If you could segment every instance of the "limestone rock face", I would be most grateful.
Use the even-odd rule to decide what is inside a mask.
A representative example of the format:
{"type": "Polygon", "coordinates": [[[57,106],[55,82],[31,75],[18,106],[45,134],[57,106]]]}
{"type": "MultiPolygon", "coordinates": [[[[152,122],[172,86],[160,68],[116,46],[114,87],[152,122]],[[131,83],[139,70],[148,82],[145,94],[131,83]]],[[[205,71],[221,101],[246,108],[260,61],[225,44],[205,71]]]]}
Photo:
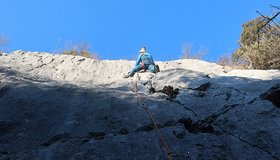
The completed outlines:
{"type": "Polygon", "coordinates": [[[44,160],[59,160],[64,159],[77,160],[81,159],[112,160],[150,159],[155,160],[167,159],[162,143],[146,110],[149,110],[169,147],[174,160],[199,159],[280,159],[280,108],[279,104],[280,94],[280,70],[231,70],[215,64],[202,61],[189,59],[163,62],[155,62],[160,66],[161,72],[154,74],[148,72],[138,73],[132,78],[126,79],[121,78],[133,67],[135,62],[126,60],[100,61],[77,56],[60,55],[38,52],[16,51],[5,56],[0,56],[0,160],[16,159],[23,160],[37,159],[44,160]],[[176,90],[177,96],[167,95],[161,90],[165,87],[176,90]],[[134,88],[138,90],[138,96],[133,92],[134,88]]]}

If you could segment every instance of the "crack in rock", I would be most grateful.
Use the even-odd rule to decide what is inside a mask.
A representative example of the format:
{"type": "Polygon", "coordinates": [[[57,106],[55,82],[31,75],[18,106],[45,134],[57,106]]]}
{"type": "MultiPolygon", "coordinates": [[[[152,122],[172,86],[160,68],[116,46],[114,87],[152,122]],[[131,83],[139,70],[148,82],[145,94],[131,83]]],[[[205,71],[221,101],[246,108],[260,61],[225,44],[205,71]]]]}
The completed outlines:
{"type": "Polygon", "coordinates": [[[212,124],[208,122],[200,121],[194,123],[190,118],[183,118],[178,121],[178,123],[179,123],[183,124],[186,130],[187,130],[191,133],[197,134],[200,133],[206,133],[218,135],[222,134],[220,133],[214,129],[213,125],[212,124]]]}
{"type": "Polygon", "coordinates": [[[70,133],[62,133],[64,134],[59,134],[54,136],[50,138],[45,142],[42,144],[42,146],[47,147],[48,147],[56,143],[61,141],[62,142],[63,142],[68,139],[72,139],[72,136],[71,138],[70,133]]]}
{"type": "Polygon", "coordinates": [[[104,132],[89,132],[86,138],[98,140],[104,139],[104,136],[106,136],[106,133],[104,132]]]}
{"type": "MultiPolygon", "coordinates": [[[[137,132],[149,132],[154,130],[154,125],[152,124],[147,125],[142,127],[137,128],[136,131],[137,132]]],[[[163,128],[164,127],[159,124],[156,124],[159,129],[163,128]]]]}
{"type": "Polygon", "coordinates": [[[193,88],[189,88],[189,89],[201,91],[206,91],[211,85],[211,83],[209,82],[202,84],[198,87],[196,88],[191,89],[193,88]]]}
{"type": "Polygon", "coordinates": [[[43,68],[41,67],[48,65],[44,63],[40,65],[35,67],[36,68],[33,68],[27,71],[31,71],[39,68],[43,68]]]}
{"type": "Polygon", "coordinates": [[[48,147],[57,143],[62,142],[70,141],[74,141],[78,139],[78,141],[82,141],[78,144],[82,144],[86,143],[92,139],[97,140],[101,140],[105,138],[106,134],[105,132],[89,132],[86,136],[82,137],[72,137],[70,133],[64,133],[53,136],[47,140],[47,141],[42,144],[41,145],[41,146],[48,147]]]}
{"type": "Polygon", "coordinates": [[[21,125],[19,122],[14,122],[0,121],[0,137],[3,135],[15,130],[16,129],[21,125]]]}
{"type": "Polygon", "coordinates": [[[6,151],[1,151],[0,155],[1,154],[2,155],[8,155],[8,152],[6,151]]]}
{"type": "Polygon", "coordinates": [[[213,126],[216,126],[213,124],[216,119],[220,116],[224,114],[233,109],[239,105],[241,104],[235,104],[233,105],[226,105],[220,110],[214,113],[208,117],[203,120],[200,120],[196,122],[193,122],[192,119],[188,118],[183,118],[178,121],[178,123],[180,123],[184,125],[185,129],[189,131],[191,133],[196,133],[194,134],[203,133],[207,133],[217,135],[222,135],[223,133],[217,130],[215,130],[213,126]]]}
{"type": "Polygon", "coordinates": [[[224,96],[226,97],[226,101],[229,101],[230,97],[231,99],[232,94],[228,92],[226,93],[220,93],[213,96],[213,97],[224,96]]]}
{"type": "Polygon", "coordinates": [[[183,108],[191,112],[199,119],[200,119],[198,115],[195,113],[197,112],[195,112],[191,109],[187,107],[182,103],[178,100],[175,100],[168,98],[165,99],[167,100],[183,107],[185,107],[183,108]]]}
{"type": "MultiPolygon", "coordinates": [[[[148,125],[141,127],[137,128],[134,132],[131,133],[145,132],[149,132],[153,131],[155,127],[154,128],[154,124],[148,124],[148,125]]],[[[165,128],[167,127],[171,127],[179,124],[175,121],[173,120],[169,120],[171,121],[167,121],[164,125],[158,124],[156,124],[159,129],[165,128]]]]}
{"type": "MultiPolygon", "coordinates": [[[[47,63],[43,63],[43,60],[42,62],[41,60],[42,64],[40,65],[35,67],[30,69],[29,71],[28,69],[28,72],[32,71],[36,69],[43,68],[41,67],[46,66],[50,64],[55,61],[55,58],[53,58],[47,63]]],[[[42,58],[41,57],[41,59],[42,59],[42,58]]],[[[38,59],[38,61],[39,61],[39,60],[38,59]]]]}
{"type": "Polygon", "coordinates": [[[4,96],[9,92],[11,88],[8,86],[4,86],[0,88],[0,98],[4,96]]]}
{"type": "Polygon", "coordinates": [[[86,143],[92,139],[99,140],[101,140],[105,138],[106,134],[105,132],[89,132],[86,137],[83,137],[82,140],[81,144],[82,144],[86,143]]]}
{"type": "Polygon", "coordinates": [[[280,158],[278,158],[273,155],[271,155],[273,154],[263,148],[259,147],[258,145],[252,144],[241,138],[237,136],[236,136],[233,134],[229,132],[224,131],[227,133],[227,134],[233,137],[246,144],[254,148],[258,148],[257,149],[262,151],[266,153],[270,156],[272,156],[270,157],[276,160],[278,159],[280,158]]]}
{"type": "Polygon", "coordinates": [[[186,134],[187,133],[180,131],[182,132],[177,132],[174,130],[173,132],[174,136],[178,139],[184,139],[184,138],[186,134]]]}
{"type": "Polygon", "coordinates": [[[11,159],[7,157],[9,153],[9,152],[5,150],[1,150],[3,151],[0,151],[0,159],[4,158],[2,159],[7,160],[11,159]]]}
{"type": "Polygon", "coordinates": [[[122,127],[118,133],[122,135],[128,135],[129,133],[129,131],[127,129],[123,128],[122,127]]]}
{"type": "Polygon", "coordinates": [[[85,60],[85,59],[86,58],[82,58],[77,61],[81,62],[85,60]]]}
{"type": "Polygon", "coordinates": [[[50,64],[55,61],[55,58],[52,58],[48,64],[47,62],[47,65],[50,64]]]}
{"type": "Polygon", "coordinates": [[[280,108],[280,83],[277,84],[271,88],[265,93],[260,96],[262,98],[271,102],[278,108],[280,108]]]}

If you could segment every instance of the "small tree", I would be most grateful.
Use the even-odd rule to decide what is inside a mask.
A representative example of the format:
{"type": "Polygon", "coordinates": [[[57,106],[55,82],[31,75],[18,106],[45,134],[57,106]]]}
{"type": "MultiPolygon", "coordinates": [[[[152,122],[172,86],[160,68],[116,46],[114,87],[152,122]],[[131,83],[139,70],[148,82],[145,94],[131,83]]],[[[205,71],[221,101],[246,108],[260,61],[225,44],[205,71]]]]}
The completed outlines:
{"type": "Polygon", "coordinates": [[[243,30],[241,35],[239,44],[242,45],[249,45],[253,44],[258,41],[258,36],[259,34],[263,34],[267,31],[270,31],[265,29],[260,30],[265,24],[265,18],[261,17],[259,17],[255,19],[243,24],[242,26],[243,30]]]}
{"type": "Polygon", "coordinates": [[[81,56],[88,58],[92,58],[91,54],[89,50],[89,44],[85,42],[82,42],[79,46],[80,53],[78,54],[81,56]]]}
{"type": "Polygon", "coordinates": [[[96,53],[92,53],[89,48],[90,48],[88,43],[84,41],[84,42],[77,43],[69,42],[66,43],[66,50],[65,48],[63,52],[62,50],[62,54],[69,55],[78,56],[76,55],[82,56],[87,58],[98,59],[99,59],[96,53]]]}
{"type": "Polygon", "coordinates": [[[277,24],[269,24],[270,18],[263,17],[259,17],[244,24],[243,25],[243,29],[239,43],[239,47],[233,55],[233,59],[236,61],[244,61],[250,67],[254,69],[280,69],[280,63],[279,59],[280,57],[280,29],[277,24]]]}
{"type": "Polygon", "coordinates": [[[192,44],[184,44],[183,46],[182,53],[183,51],[182,56],[181,58],[184,59],[200,59],[200,60],[204,58],[204,57],[208,52],[208,51],[204,49],[197,51],[199,52],[194,53],[193,50],[192,44]]]}
{"type": "Polygon", "coordinates": [[[280,69],[280,36],[263,35],[260,41],[250,45],[251,46],[246,45],[242,45],[236,52],[237,55],[242,55],[242,59],[245,59],[250,67],[256,69],[280,69]]]}

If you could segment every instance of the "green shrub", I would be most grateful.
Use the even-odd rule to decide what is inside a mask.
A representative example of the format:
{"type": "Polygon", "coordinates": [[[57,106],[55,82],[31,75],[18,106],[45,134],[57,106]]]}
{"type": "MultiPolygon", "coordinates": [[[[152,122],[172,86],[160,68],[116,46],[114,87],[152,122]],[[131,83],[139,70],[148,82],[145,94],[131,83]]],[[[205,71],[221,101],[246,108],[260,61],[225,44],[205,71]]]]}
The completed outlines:
{"type": "Polygon", "coordinates": [[[258,41],[258,33],[261,34],[265,33],[265,29],[260,30],[263,25],[265,25],[266,20],[262,17],[259,17],[255,19],[247,22],[242,25],[243,31],[242,31],[239,43],[241,45],[249,45],[253,44],[258,41]]]}
{"type": "Polygon", "coordinates": [[[249,66],[254,69],[280,69],[280,36],[263,35],[259,43],[255,42],[254,44],[248,45],[243,45],[237,50],[235,54],[238,55],[242,55],[241,58],[246,60],[249,66]]]}
{"type": "Polygon", "coordinates": [[[96,53],[91,52],[89,49],[89,44],[87,42],[75,43],[69,42],[67,43],[66,44],[66,50],[65,48],[62,52],[62,54],[76,56],[82,56],[87,58],[98,59],[99,59],[96,53]]]}
{"type": "Polygon", "coordinates": [[[66,55],[70,55],[74,56],[78,55],[78,52],[73,50],[69,50],[67,51],[63,51],[62,54],[66,55]]]}
{"type": "Polygon", "coordinates": [[[232,58],[235,61],[243,61],[249,68],[256,69],[280,69],[280,28],[274,25],[268,25],[270,24],[264,26],[269,20],[261,17],[257,18],[244,24],[243,25],[243,29],[239,43],[239,48],[233,53],[232,58]]]}
{"type": "Polygon", "coordinates": [[[87,58],[92,58],[91,53],[90,52],[86,50],[82,50],[82,52],[81,50],[79,55],[87,58]]]}

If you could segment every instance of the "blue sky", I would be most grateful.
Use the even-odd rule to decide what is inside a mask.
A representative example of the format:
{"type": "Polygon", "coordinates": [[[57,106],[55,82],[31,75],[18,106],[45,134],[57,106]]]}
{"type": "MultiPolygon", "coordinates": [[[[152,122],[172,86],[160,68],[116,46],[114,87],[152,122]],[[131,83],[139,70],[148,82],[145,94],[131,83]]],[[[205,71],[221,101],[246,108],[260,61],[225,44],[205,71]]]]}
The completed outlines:
{"type": "Polygon", "coordinates": [[[77,43],[83,41],[88,42],[93,50],[103,59],[134,59],[137,55],[138,50],[143,46],[146,46],[149,52],[153,55],[155,60],[166,60],[179,59],[182,54],[182,48],[184,44],[192,44],[194,52],[201,49],[207,49],[208,53],[205,58],[209,61],[216,61],[219,55],[223,55],[232,51],[238,46],[237,43],[242,29],[241,25],[245,22],[258,17],[257,10],[264,14],[271,15],[270,3],[279,7],[279,0],[232,0],[228,1],[224,0],[129,0],[20,0],[1,0],[0,29],[0,35],[3,34],[9,36],[9,43],[6,47],[10,51],[21,49],[21,50],[54,52],[63,48],[65,43],[71,41],[77,43]]]}

